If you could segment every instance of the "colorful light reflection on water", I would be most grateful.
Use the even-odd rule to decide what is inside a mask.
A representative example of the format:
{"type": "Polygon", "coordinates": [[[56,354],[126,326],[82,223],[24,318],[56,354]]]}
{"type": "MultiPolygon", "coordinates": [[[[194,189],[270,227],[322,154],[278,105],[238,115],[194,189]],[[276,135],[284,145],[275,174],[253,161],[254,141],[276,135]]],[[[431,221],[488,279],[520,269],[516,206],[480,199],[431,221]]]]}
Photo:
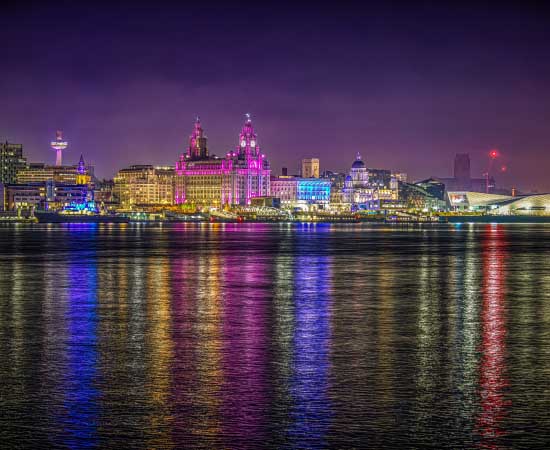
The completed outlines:
{"type": "Polygon", "coordinates": [[[174,226],[84,225],[76,226],[13,226],[0,228],[0,378],[0,431],[4,445],[76,447],[93,446],[148,448],[293,448],[392,447],[507,448],[539,445],[550,426],[550,398],[544,395],[550,361],[550,226],[423,226],[179,224],[174,226]]]}

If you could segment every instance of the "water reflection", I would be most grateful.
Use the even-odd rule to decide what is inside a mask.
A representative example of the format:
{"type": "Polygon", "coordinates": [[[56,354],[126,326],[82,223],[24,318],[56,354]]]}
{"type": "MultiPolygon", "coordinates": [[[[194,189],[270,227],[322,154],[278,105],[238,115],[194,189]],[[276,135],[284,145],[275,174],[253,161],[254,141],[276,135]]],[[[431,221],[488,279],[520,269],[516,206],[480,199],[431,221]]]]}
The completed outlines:
{"type": "Polygon", "coordinates": [[[97,375],[97,338],[96,334],[97,322],[97,271],[95,255],[89,254],[85,260],[73,259],[68,262],[68,292],[66,312],[67,336],[66,346],[67,356],[67,372],[64,377],[65,385],[61,387],[65,397],[64,406],[66,410],[66,416],[63,427],[66,434],[65,444],[71,448],[93,447],[97,445],[98,398],[99,394],[95,386],[97,375]]]}
{"type": "Polygon", "coordinates": [[[329,354],[331,334],[330,330],[331,314],[331,257],[311,255],[297,257],[294,285],[295,312],[293,370],[290,380],[290,393],[292,401],[291,417],[292,421],[289,431],[290,448],[322,448],[326,446],[326,435],[331,421],[332,413],[330,401],[328,397],[330,362],[329,354]]]}
{"type": "Polygon", "coordinates": [[[483,260],[483,303],[481,315],[482,321],[482,331],[480,377],[479,383],[481,406],[481,412],[477,421],[477,428],[482,438],[478,445],[483,448],[499,448],[502,437],[506,434],[502,422],[510,407],[510,403],[505,397],[505,390],[508,385],[506,366],[506,328],[505,305],[506,290],[505,283],[506,277],[507,241],[503,227],[488,225],[486,232],[486,237],[482,244],[483,260]]]}
{"type": "Polygon", "coordinates": [[[540,445],[537,436],[550,427],[549,400],[544,395],[549,367],[550,281],[550,227],[399,227],[184,224],[173,226],[0,227],[0,408],[0,435],[6,448],[99,446],[113,448],[321,448],[398,447],[506,448],[518,442],[524,447],[540,445]]]}

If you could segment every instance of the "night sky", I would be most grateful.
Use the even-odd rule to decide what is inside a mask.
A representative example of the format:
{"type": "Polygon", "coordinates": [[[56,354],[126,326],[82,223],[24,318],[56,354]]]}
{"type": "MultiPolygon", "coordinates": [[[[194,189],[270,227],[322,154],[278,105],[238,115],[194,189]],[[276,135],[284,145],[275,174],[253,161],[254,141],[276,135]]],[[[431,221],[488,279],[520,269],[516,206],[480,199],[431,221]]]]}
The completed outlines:
{"type": "Polygon", "coordinates": [[[262,147],[277,173],[283,165],[296,173],[301,157],[320,157],[321,169],[348,170],[358,150],[369,167],[386,168],[407,172],[413,181],[433,175],[450,176],[455,152],[470,152],[473,176],[482,176],[490,148],[499,148],[508,172],[495,175],[499,185],[550,192],[550,15],[532,3],[497,3],[493,6],[462,2],[452,6],[433,3],[398,4],[376,7],[342,1],[332,2],[332,6],[286,6],[283,1],[269,6],[260,0],[228,5],[203,2],[177,6],[160,2],[143,3],[75,5],[26,3],[2,7],[0,18],[0,139],[23,144],[30,161],[54,162],[55,156],[48,145],[59,127],[70,142],[65,161],[76,163],[81,153],[96,166],[96,175],[111,178],[117,170],[130,164],[172,164],[186,147],[195,115],[200,115],[212,153],[222,155],[237,145],[237,137],[246,112],[250,112],[262,147]]]}

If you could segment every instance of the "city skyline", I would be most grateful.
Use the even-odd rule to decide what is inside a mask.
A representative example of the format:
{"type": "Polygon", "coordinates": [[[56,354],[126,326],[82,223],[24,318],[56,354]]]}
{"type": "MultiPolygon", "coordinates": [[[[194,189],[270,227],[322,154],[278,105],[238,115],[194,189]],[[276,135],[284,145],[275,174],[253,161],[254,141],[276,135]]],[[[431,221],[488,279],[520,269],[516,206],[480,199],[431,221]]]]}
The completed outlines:
{"type": "MultiPolygon", "coordinates": [[[[480,156],[475,154],[473,160],[481,160],[483,166],[483,160],[487,165],[487,160],[491,159],[496,160],[496,164],[490,161],[488,170],[486,165],[483,172],[479,172],[479,175],[484,177],[489,169],[491,178],[498,177],[508,172],[508,168],[507,161],[502,161],[503,154],[498,149],[491,149],[480,156]]],[[[284,170],[290,168],[290,172],[296,176],[302,175],[304,161],[308,161],[312,160],[311,155],[294,155],[294,159],[287,163],[283,162],[278,164],[278,170],[271,169],[271,176],[277,176],[284,170]]],[[[346,173],[353,160],[345,161],[341,170],[342,162],[337,170],[331,167],[323,167],[318,158],[312,158],[321,167],[317,169],[321,174],[326,171],[340,173],[346,173]]],[[[142,161],[137,161],[130,162],[126,165],[150,165],[156,167],[175,166],[173,162],[166,161],[162,162],[142,161]]],[[[23,145],[24,155],[27,159],[28,163],[35,163],[58,166],[58,155],[54,165],[48,159],[36,160],[30,160],[27,151],[24,145],[19,142],[9,142],[12,144],[23,145]]],[[[226,155],[234,150],[230,148],[216,153],[215,149],[209,152],[211,157],[223,159],[226,155]]],[[[448,178],[444,175],[438,174],[431,174],[418,177],[411,181],[418,181],[429,178],[438,178],[443,179],[448,178]]],[[[403,173],[408,174],[407,170],[401,170],[384,166],[378,166],[370,165],[369,168],[376,169],[384,168],[389,169],[396,173],[403,173]]],[[[113,175],[105,177],[100,176],[97,178],[112,179],[118,170],[124,167],[109,168],[113,175]]],[[[472,157],[472,153],[467,152],[455,154],[455,157],[464,156],[472,157]]],[[[471,175],[474,179],[477,173],[475,165],[471,170],[471,175]]],[[[250,112],[242,115],[250,123],[251,116],[250,112]]],[[[456,171],[456,167],[451,167],[448,175],[452,178],[453,173],[456,171]]],[[[200,116],[196,114],[194,123],[200,125],[200,116]]],[[[517,184],[512,184],[509,186],[500,186],[512,189],[517,189],[517,184]]],[[[56,130],[56,139],[60,139],[59,137],[63,130],[56,130]]],[[[185,148],[179,151],[180,155],[188,151],[185,148]]],[[[53,148],[54,142],[50,142],[50,149],[53,148]]],[[[69,142],[62,142],[66,147],[69,142]]],[[[361,152],[359,151],[354,154],[358,156],[361,152]]],[[[77,163],[70,163],[67,165],[74,165],[77,163]]],[[[90,165],[95,167],[93,161],[90,165]]],[[[206,133],[204,137],[209,137],[206,133]]]]}
{"type": "Polygon", "coordinates": [[[297,173],[302,158],[319,157],[322,170],[345,171],[359,150],[369,167],[385,167],[410,174],[410,179],[451,176],[454,154],[469,153],[472,160],[472,176],[480,177],[486,168],[488,151],[498,147],[508,171],[497,176],[498,184],[525,190],[550,191],[547,169],[550,165],[548,118],[550,64],[543,56],[549,35],[546,25],[547,12],[533,5],[507,4],[496,10],[487,5],[413,6],[400,5],[369,7],[351,3],[341,10],[282,5],[276,10],[260,5],[233,7],[216,4],[156,9],[144,2],[132,7],[125,3],[100,11],[91,6],[35,5],[31,8],[12,6],[6,12],[0,37],[13,43],[0,49],[3,63],[11,68],[2,75],[0,94],[5,106],[0,112],[0,139],[23,144],[30,161],[51,161],[48,143],[57,128],[63,130],[73,149],[66,157],[75,164],[81,152],[96,166],[98,176],[111,178],[118,169],[134,163],[169,164],[186,147],[189,125],[197,114],[207,126],[211,152],[222,155],[233,147],[245,111],[253,114],[264,149],[269,152],[274,174],[286,167],[297,173]],[[52,21],[63,25],[51,28],[52,21]]]}

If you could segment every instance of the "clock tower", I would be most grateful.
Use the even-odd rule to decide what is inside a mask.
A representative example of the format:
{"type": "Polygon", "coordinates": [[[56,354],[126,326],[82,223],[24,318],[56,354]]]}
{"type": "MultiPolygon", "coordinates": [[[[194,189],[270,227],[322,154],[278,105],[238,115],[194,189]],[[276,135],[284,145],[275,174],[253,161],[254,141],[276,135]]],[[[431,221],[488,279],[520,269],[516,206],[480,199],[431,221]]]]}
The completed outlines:
{"type": "Polygon", "coordinates": [[[189,145],[187,153],[187,157],[194,160],[201,159],[207,159],[208,157],[207,138],[204,134],[200,121],[200,119],[197,115],[195,122],[193,131],[189,138],[189,145]]]}
{"type": "Polygon", "coordinates": [[[260,154],[260,149],[257,140],[257,135],[255,134],[251,119],[250,114],[246,113],[246,120],[242,128],[241,132],[239,136],[239,145],[237,149],[237,153],[246,157],[245,159],[253,158],[257,158],[260,154]]]}

